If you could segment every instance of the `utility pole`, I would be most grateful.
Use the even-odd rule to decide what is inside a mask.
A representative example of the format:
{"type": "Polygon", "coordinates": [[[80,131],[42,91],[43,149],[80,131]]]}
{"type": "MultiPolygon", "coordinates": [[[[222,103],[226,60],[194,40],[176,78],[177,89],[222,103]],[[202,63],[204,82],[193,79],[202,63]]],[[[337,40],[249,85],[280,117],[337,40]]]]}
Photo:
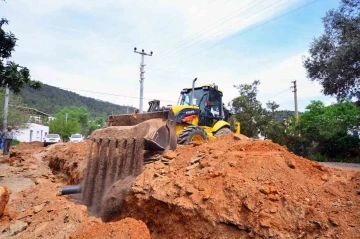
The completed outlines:
{"type": "Polygon", "coordinates": [[[297,89],[296,80],[294,80],[293,82],[292,80],[293,86],[290,88],[293,88],[294,95],[295,109],[295,113],[296,123],[298,123],[298,109],[297,94],[297,89]]]}
{"type": "Polygon", "coordinates": [[[68,113],[66,113],[66,122],[67,124],[68,114],[68,113]]]}
{"type": "Polygon", "coordinates": [[[3,131],[5,131],[7,127],[8,110],[9,98],[9,93],[10,93],[8,85],[6,85],[5,89],[5,93],[4,108],[4,112],[3,127],[3,131]]]}
{"type": "Polygon", "coordinates": [[[145,53],[143,48],[141,52],[137,51],[137,49],[138,48],[134,47],[134,52],[140,54],[141,54],[140,74],[140,102],[139,113],[142,113],[143,111],[143,83],[145,78],[144,75],[145,71],[144,70],[145,65],[144,62],[144,57],[145,55],[150,56],[152,56],[153,52],[151,50],[150,54],[145,53]]]}

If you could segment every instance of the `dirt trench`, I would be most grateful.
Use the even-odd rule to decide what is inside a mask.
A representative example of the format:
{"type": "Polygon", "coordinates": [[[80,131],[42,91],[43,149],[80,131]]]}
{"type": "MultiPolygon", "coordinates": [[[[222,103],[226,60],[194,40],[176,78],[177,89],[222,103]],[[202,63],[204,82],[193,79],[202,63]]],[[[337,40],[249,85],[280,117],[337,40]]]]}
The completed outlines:
{"type": "Polygon", "coordinates": [[[72,238],[116,238],[149,239],[150,235],[146,225],[142,221],[129,218],[125,218],[113,223],[105,223],[99,218],[89,215],[88,208],[75,200],[71,197],[59,195],[60,187],[73,182],[77,183],[82,180],[88,157],[90,142],[62,143],[46,147],[39,143],[24,143],[11,148],[11,153],[9,157],[0,157],[0,184],[10,189],[10,198],[0,219],[0,238],[53,238],[57,239],[72,238]]]}

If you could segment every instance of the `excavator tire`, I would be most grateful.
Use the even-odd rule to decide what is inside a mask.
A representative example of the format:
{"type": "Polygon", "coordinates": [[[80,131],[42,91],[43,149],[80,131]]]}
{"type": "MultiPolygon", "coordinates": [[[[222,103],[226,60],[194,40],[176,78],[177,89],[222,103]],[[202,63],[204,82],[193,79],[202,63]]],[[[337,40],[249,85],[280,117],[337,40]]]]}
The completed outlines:
{"type": "Polygon", "coordinates": [[[191,143],[192,142],[201,142],[206,141],[208,140],[208,136],[204,129],[200,127],[196,126],[189,126],[185,128],[184,129],[180,134],[179,134],[177,142],[178,144],[182,144],[182,145],[191,143]]]}
{"type": "Polygon", "coordinates": [[[224,127],[215,132],[214,136],[217,137],[222,136],[233,132],[229,129],[230,128],[224,127]]]}

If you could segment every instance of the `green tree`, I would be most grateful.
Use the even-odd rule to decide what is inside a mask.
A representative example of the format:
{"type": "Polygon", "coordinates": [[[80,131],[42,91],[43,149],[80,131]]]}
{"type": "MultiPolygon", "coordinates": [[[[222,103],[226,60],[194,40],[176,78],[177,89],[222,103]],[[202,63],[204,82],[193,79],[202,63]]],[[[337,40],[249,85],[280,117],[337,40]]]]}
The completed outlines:
{"type": "Polygon", "coordinates": [[[52,133],[57,133],[66,141],[71,135],[72,134],[77,133],[81,130],[81,126],[79,122],[74,118],[70,118],[66,120],[65,116],[61,114],[55,116],[57,117],[49,123],[49,131],[52,133]]]}
{"type": "Polygon", "coordinates": [[[66,107],[61,110],[57,115],[61,115],[66,116],[64,115],[68,114],[68,119],[74,119],[80,124],[83,129],[87,128],[89,125],[89,115],[88,111],[85,107],[81,107],[71,106],[70,107],[66,107]]]}
{"type": "Polygon", "coordinates": [[[241,124],[241,130],[242,134],[247,135],[245,136],[257,138],[259,133],[263,127],[266,122],[265,119],[266,112],[262,107],[261,102],[257,100],[258,87],[260,84],[260,80],[256,80],[251,84],[242,84],[238,86],[233,86],[238,89],[240,95],[234,99],[233,98],[232,105],[232,109],[235,113],[235,117],[241,124]]]}
{"type": "Polygon", "coordinates": [[[356,152],[360,145],[359,137],[356,133],[360,126],[360,113],[358,108],[352,103],[348,101],[331,105],[326,107],[321,101],[314,101],[306,107],[305,113],[300,116],[297,128],[301,136],[300,137],[304,139],[301,146],[308,149],[305,151],[308,155],[318,153],[330,158],[341,157],[346,157],[350,156],[356,152]]]}
{"type": "Polygon", "coordinates": [[[335,96],[340,100],[355,97],[360,101],[360,27],[360,0],[342,0],[339,9],[335,10],[330,10],[323,19],[325,31],[322,35],[314,40],[311,45],[309,50],[310,56],[303,63],[307,71],[307,74],[311,81],[318,81],[323,87],[323,91],[325,95],[330,95],[335,96]]]}
{"type": "Polygon", "coordinates": [[[4,31],[3,27],[8,24],[8,20],[2,18],[0,21],[0,87],[4,87],[8,86],[14,93],[18,94],[25,85],[27,85],[33,89],[37,89],[41,88],[41,82],[32,80],[31,79],[29,70],[25,67],[19,65],[14,62],[8,60],[11,56],[12,53],[15,49],[17,39],[13,33],[4,31]]]}
{"type": "Polygon", "coordinates": [[[85,107],[81,107],[72,106],[68,107],[64,107],[62,110],[55,115],[56,118],[60,117],[65,119],[66,121],[66,114],[67,116],[68,121],[71,120],[76,122],[80,125],[80,129],[76,132],[73,133],[81,133],[85,135],[88,133],[89,129],[89,113],[85,107]]]}
{"type": "Polygon", "coordinates": [[[100,117],[99,117],[94,120],[90,121],[89,128],[89,130],[87,134],[89,135],[95,130],[101,128],[105,126],[105,122],[104,118],[100,117]]]}
{"type": "Polygon", "coordinates": [[[279,104],[278,104],[274,101],[270,102],[269,100],[266,104],[268,110],[266,111],[265,112],[264,121],[262,132],[266,139],[271,139],[273,142],[278,143],[282,145],[285,145],[287,141],[286,140],[286,127],[285,123],[283,119],[279,120],[277,120],[277,109],[279,108],[279,104]]]}
{"type": "Polygon", "coordinates": [[[270,111],[273,118],[275,118],[275,112],[279,107],[280,105],[278,104],[274,101],[270,102],[269,100],[266,104],[267,107],[270,111]]]}

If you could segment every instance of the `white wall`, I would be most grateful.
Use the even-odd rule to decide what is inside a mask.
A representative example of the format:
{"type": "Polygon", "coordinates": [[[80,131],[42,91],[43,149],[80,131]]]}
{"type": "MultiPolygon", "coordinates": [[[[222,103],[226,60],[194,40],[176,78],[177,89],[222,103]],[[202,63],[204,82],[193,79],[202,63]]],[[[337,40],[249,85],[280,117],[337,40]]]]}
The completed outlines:
{"type": "Polygon", "coordinates": [[[29,123],[28,126],[28,128],[15,130],[14,133],[14,139],[16,139],[20,141],[21,142],[28,142],[39,141],[43,142],[45,137],[45,135],[49,133],[49,127],[47,126],[42,125],[34,123],[29,123]],[[31,132],[32,130],[32,134],[31,132]]]}

